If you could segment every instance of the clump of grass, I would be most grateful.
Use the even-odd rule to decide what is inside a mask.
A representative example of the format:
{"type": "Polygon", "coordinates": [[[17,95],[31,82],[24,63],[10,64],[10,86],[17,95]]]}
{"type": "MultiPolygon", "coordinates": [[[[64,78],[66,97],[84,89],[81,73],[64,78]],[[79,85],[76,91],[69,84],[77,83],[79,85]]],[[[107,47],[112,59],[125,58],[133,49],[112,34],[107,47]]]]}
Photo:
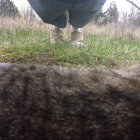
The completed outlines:
{"type": "Polygon", "coordinates": [[[119,39],[111,38],[106,35],[98,33],[94,34],[88,33],[85,32],[85,45],[80,47],[75,47],[70,45],[67,39],[66,40],[62,45],[62,43],[58,44],[52,45],[48,42],[48,30],[44,30],[28,28],[29,29],[23,28],[17,28],[13,29],[1,29],[0,32],[0,60],[1,62],[24,63],[47,64],[52,65],[71,66],[90,67],[94,67],[98,65],[105,65],[113,67],[118,67],[130,65],[136,62],[140,62],[140,42],[136,40],[123,40],[119,39]]]}
{"type": "Polygon", "coordinates": [[[114,23],[108,24],[104,26],[99,26],[92,23],[87,25],[85,28],[86,32],[89,34],[104,34],[111,38],[113,37],[116,38],[123,40],[140,40],[140,27],[137,27],[133,25],[126,23],[121,23],[117,22],[119,23],[114,23]]]}

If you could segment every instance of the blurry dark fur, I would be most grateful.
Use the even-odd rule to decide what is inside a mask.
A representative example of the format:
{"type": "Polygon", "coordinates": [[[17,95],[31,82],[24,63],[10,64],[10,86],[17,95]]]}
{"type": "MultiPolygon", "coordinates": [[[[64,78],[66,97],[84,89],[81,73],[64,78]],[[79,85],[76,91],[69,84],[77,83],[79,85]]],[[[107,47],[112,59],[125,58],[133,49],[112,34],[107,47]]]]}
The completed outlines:
{"type": "Polygon", "coordinates": [[[120,70],[113,70],[109,68],[103,67],[92,69],[78,69],[56,68],[44,66],[22,66],[24,67],[16,66],[0,70],[0,140],[140,140],[140,65],[138,65],[128,69],[120,70]]]}

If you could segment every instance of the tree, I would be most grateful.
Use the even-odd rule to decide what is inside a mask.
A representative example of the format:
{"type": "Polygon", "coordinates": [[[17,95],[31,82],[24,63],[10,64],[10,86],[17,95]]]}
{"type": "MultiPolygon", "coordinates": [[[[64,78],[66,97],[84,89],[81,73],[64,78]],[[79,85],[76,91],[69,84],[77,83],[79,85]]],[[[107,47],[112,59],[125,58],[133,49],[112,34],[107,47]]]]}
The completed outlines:
{"type": "Polygon", "coordinates": [[[140,28],[140,12],[138,10],[138,12],[132,15],[131,12],[129,16],[128,14],[128,19],[131,24],[135,26],[139,26],[140,28]]]}
{"type": "Polygon", "coordinates": [[[94,19],[95,23],[99,24],[100,25],[110,23],[117,23],[119,19],[119,14],[118,9],[115,2],[112,2],[107,10],[104,12],[102,10],[97,13],[94,19]]]}
{"type": "Polygon", "coordinates": [[[108,23],[107,12],[103,12],[101,9],[95,16],[94,18],[94,22],[99,25],[104,25],[108,23]]]}
{"type": "Polygon", "coordinates": [[[133,1],[130,0],[125,0],[132,4],[133,6],[132,6],[131,13],[128,14],[127,19],[128,19],[128,23],[129,23],[135,27],[135,26],[139,26],[140,27],[140,7],[135,3],[133,1]],[[134,8],[136,7],[137,9],[134,8]],[[137,10],[137,9],[139,9],[137,10]]]}
{"type": "Polygon", "coordinates": [[[3,17],[12,17],[13,18],[17,16],[18,14],[19,16],[19,12],[17,8],[12,1],[8,0],[0,0],[0,16],[3,17]]]}
{"type": "Polygon", "coordinates": [[[127,1],[137,8],[139,11],[140,9],[140,8],[137,4],[130,0],[125,0],[127,1]]]}
{"type": "Polygon", "coordinates": [[[107,14],[108,22],[111,22],[109,23],[116,22],[114,23],[118,22],[119,16],[119,14],[118,9],[115,2],[112,2],[106,12],[107,14]]]}
{"type": "Polygon", "coordinates": [[[135,25],[140,27],[140,12],[138,12],[135,17],[134,23],[135,25]]]}

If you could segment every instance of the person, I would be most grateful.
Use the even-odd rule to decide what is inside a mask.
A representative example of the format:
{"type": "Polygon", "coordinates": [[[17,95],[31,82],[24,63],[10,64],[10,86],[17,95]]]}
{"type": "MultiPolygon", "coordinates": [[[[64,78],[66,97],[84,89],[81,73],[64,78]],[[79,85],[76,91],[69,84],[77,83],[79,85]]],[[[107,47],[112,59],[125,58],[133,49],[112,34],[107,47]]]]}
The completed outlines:
{"type": "Polygon", "coordinates": [[[83,45],[83,32],[82,28],[89,22],[102,7],[106,0],[28,0],[33,9],[34,9],[39,16],[44,22],[52,25],[50,36],[50,41],[51,43],[62,42],[64,41],[63,34],[63,29],[66,27],[67,21],[66,11],[68,11],[69,15],[69,22],[71,26],[71,41],[70,41],[72,45],[83,45]]]}

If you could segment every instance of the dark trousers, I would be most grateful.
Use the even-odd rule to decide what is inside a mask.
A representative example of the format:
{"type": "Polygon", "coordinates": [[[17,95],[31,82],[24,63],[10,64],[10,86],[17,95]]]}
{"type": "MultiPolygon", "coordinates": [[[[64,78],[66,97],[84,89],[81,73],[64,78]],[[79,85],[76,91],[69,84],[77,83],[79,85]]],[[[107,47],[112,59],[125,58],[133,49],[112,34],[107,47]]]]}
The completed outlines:
{"type": "Polygon", "coordinates": [[[60,28],[64,28],[66,25],[66,11],[68,11],[69,15],[69,20],[70,24],[76,28],[80,28],[86,25],[95,15],[102,7],[106,0],[86,0],[78,3],[68,2],[65,0],[67,2],[65,2],[61,0],[28,0],[31,5],[36,12],[42,20],[46,23],[54,25],[60,28]]]}

